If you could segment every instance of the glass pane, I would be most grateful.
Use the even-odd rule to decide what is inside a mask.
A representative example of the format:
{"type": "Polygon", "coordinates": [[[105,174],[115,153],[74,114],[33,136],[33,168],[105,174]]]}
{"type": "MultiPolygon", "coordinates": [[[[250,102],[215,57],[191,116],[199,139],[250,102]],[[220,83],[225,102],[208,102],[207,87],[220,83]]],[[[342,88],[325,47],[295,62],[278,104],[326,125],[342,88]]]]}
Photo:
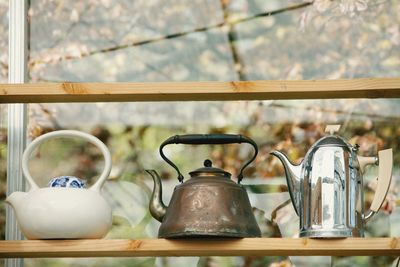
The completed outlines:
{"type": "Polygon", "coordinates": [[[232,71],[233,65],[226,34],[220,26],[223,21],[223,14],[218,1],[190,1],[180,0],[172,2],[154,1],[122,1],[76,2],[72,3],[45,1],[32,1],[31,6],[32,21],[31,26],[31,77],[32,81],[75,80],[94,81],[98,80],[115,81],[125,81],[196,80],[237,79],[232,71]],[[79,76],[80,71],[84,76],[79,76]],[[84,74],[79,70],[85,70],[84,74]]]}
{"type": "Polygon", "coordinates": [[[54,2],[45,0],[36,0],[31,3],[31,31],[30,76],[33,81],[169,81],[283,79],[328,79],[370,77],[397,77],[400,64],[399,3],[395,0],[388,0],[376,2],[364,1],[282,1],[278,0],[268,1],[177,1],[165,3],[161,1],[106,1],[77,3],[54,2]]]}
{"type": "MultiPolygon", "coordinates": [[[[398,26],[400,22],[399,7],[398,1],[376,1],[314,1],[315,4],[304,7],[304,2],[300,4],[291,3],[293,8],[289,11],[282,12],[282,8],[274,15],[260,17],[236,24],[234,28],[237,35],[236,46],[241,63],[245,79],[253,80],[262,79],[329,79],[375,77],[398,77],[400,64],[400,31],[398,26]]],[[[242,3],[242,9],[251,9],[254,13],[254,5],[242,3]]],[[[260,8],[258,12],[262,12],[264,6],[260,4],[260,8]]],[[[274,1],[263,1],[269,3],[274,1]]]]}
{"type": "Polygon", "coordinates": [[[220,29],[214,29],[209,31],[195,33],[164,41],[154,42],[144,45],[131,47],[103,53],[98,53],[78,59],[65,60],[52,64],[46,64],[39,68],[32,68],[31,77],[40,81],[59,81],[63,80],[76,81],[97,81],[112,82],[135,81],[171,81],[194,80],[238,80],[238,76],[233,72],[234,64],[225,30],[220,29]]]}

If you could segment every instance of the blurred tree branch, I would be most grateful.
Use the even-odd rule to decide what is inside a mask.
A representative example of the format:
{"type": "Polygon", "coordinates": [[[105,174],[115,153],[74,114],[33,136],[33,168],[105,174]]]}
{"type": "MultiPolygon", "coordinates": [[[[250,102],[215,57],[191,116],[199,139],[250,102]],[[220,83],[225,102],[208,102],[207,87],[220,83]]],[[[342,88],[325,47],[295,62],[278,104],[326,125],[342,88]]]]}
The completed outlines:
{"type": "MultiPolygon", "coordinates": [[[[304,8],[313,4],[313,2],[306,2],[299,4],[290,6],[272,11],[265,12],[257,14],[253,16],[232,20],[228,20],[224,19],[224,21],[220,23],[203,27],[193,29],[189,31],[185,31],[183,32],[170,34],[158,37],[126,44],[118,45],[111,47],[106,48],[82,53],[78,56],[74,56],[66,55],[58,59],[58,61],[68,60],[87,57],[98,54],[111,52],[128,48],[138,46],[154,43],[166,40],[180,37],[195,33],[208,31],[213,29],[222,28],[226,26],[233,27],[234,25],[253,20],[261,17],[265,17],[274,15],[289,11],[300,9],[304,8]]],[[[36,64],[49,63],[43,60],[34,60],[29,63],[30,67],[34,66],[36,64]]]]}
{"type": "Polygon", "coordinates": [[[233,59],[234,63],[234,69],[237,73],[239,78],[239,80],[247,80],[243,69],[243,65],[241,61],[241,59],[235,45],[235,43],[237,39],[233,23],[229,23],[230,19],[230,13],[228,9],[228,4],[229,2],[225,0],[220,0],[221,5],[223,12],[224,19],[223,22],[227,26],[228,30],[227,34],[228,34],[229,45],[233,59]]]}

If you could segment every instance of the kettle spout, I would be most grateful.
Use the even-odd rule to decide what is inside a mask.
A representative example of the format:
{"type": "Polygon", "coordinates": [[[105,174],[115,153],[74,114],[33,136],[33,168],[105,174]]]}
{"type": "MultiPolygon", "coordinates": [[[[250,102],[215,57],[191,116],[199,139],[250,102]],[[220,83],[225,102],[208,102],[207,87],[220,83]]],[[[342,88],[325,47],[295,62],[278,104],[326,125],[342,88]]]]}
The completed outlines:
{"type": "Polygon", "coordinates": [[[23,205],[24,200],[28,193],[24,192],[13,192],[12,194],[8,196],[5,200],[5,202],[12,206],[12,207],[15,211],[18,210],[18,206],[19,208],[22,204],[23,205]]]}
{"type": "Polygon", "coordinates": [[[297,215],[299,215],[300,207],[299,193],[300,191],[300,179],[302,166],[302,162],[298,165],[293,164],[288,158],[285,154],[279,151],[274,151],[269,154],[271,154],[277,157],[282,163],[284,167],[286,179],[287,180],[288,188],[289,193],[295,210],[297,215]]]}
{"type": "Polygon", "coordinates": [[[152,194],[150,199],[149,208],[150,212],[153,217],[154,218],[159,221],[162,222],[163,219],[165,215],[167,207],[164,204],[162,200],[162,189],[161,180],[158,174],[155,170],[146,170],[146,171],[152,178],[154,182],[154,185],[152,194]]]}

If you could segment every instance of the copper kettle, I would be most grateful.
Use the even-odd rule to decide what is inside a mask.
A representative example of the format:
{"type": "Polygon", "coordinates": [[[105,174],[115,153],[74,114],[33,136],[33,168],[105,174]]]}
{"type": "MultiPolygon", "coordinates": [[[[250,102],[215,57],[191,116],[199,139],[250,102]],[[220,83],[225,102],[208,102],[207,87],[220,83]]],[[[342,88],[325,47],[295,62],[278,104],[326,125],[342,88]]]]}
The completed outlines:
{"type": "Polygon", "coordinates": [[[177,171],[178,179],[181,184],[175,187],[169,206],[165,206],[162,200],[162,188],[160,176],[153,170],[146,170],[152,177],[154,181],[154,187],[149,206],[150,212],[154,218],[161,222],[158,236],[164,238],[192,237],[205,236],[236,237],[260,237],[261,233],[254,216],[246,190],[240,183],[243,178],[243,171],[255,158],[258,152],[258,148],[254,141],[242,135],[220,134],[210,134],[204,135],[193,134],[189,135],[180,135],[172,136],[162,143],[159,150],[161,157],[177,171]],[[183,183],[184,178],[177,166],[164,155],[163,148],[169,144],[230,144],[232,143],[247,143],[252,145],[255,151],[253,156],[241,169],[236,183],[230,179],[231,174],[219,168],[212,167],[212,162],[208,159],[204,161],[204,166],[189,173],[191,178],[183,183]]]}

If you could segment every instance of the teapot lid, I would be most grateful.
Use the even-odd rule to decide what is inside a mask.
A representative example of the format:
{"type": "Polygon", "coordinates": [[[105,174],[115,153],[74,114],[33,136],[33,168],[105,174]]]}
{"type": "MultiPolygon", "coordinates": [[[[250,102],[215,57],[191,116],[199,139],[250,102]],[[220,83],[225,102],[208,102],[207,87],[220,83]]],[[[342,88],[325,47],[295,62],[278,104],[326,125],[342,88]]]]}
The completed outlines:
{"type": "Polygon", "coordinates": [[[220,168],[212,167],[212,161],[208,159],[207,158],[204,162],[204,167],[199,168],[189,173],[189,175],[192,177],[207,176],[213,176],[217,177],[230,178],[231,176],[231,174],[220,168]]]}

